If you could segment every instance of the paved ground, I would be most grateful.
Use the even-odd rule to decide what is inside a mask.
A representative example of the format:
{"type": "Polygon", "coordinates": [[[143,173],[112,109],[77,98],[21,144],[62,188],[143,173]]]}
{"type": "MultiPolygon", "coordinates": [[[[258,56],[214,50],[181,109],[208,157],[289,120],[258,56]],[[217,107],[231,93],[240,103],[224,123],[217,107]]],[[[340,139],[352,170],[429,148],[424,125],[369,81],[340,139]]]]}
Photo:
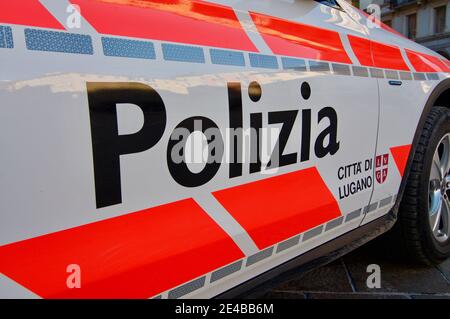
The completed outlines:
{"type": "Polygon", "coordinates": [[[405,299],[428,298],[443,298],[450,299],[450,259],[436,267],[425,267],[403,263],[389,256],[384,255],[375,249],[369,244],[330,264],[314,270],[302,276],[284,283],[275,288],[264,297],[268,298],[278,298],[289,299],[293,298],[308,299],[337,298],[378,298],[387,299],[396,298],[405,299]],[[367,287],[366,280],[369,275],[366,271],[369,264],[378,264],[381,269],[381,289],[371,289],[367,287]]]}

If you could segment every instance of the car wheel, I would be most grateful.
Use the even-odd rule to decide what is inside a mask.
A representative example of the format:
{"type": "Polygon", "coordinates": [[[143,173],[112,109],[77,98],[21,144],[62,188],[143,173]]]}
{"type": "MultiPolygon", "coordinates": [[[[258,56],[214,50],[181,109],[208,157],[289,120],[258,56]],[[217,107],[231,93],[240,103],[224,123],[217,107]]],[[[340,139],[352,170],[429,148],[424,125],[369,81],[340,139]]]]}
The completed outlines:
{"type": "Polygon", "coordinates": [[[450,157],[450,110],[444,107],[434,107],[428,115],[418,143],[402,200],[400,206],[398,220],[394,229],[404,253],[409,258],[424,264],[438,264],[450,256],[450,157]]]}

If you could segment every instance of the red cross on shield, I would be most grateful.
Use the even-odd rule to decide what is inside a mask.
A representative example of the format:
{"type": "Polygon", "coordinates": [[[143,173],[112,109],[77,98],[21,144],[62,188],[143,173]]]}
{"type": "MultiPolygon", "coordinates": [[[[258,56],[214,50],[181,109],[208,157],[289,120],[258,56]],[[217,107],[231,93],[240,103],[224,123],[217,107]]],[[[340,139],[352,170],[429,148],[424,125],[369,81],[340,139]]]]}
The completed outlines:
{"type": "Polygon", "coordinates": [[[376,169],[375,174],[377,182],[380,184],[384,183],[387,177],[388,172],[389,154],[382,154],[384,155],[380,155],[376,156],[376,160],[375,161],[376,165],[376,169]]]}

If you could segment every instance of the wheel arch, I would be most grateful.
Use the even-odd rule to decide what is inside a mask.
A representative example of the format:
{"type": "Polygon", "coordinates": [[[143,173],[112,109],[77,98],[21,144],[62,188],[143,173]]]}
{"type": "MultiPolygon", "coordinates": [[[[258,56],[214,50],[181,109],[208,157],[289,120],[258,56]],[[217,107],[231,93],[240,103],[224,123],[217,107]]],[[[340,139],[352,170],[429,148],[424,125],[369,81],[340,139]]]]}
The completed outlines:
{"type": "Polygon", "coordinates": [[[442,106],[446,107],[450,109],[450,78],[447,78],[438,84],[434,89],[430,95],[424,107],[420,118],[416,128],[407,162],[396,201],[396,202],[391,212],[396,218],[398,213],[398,212],[403,195],[410,172],[414,156],[421,133],[425,123],[425,121],[429,113],[434,106],[442,106]]]}

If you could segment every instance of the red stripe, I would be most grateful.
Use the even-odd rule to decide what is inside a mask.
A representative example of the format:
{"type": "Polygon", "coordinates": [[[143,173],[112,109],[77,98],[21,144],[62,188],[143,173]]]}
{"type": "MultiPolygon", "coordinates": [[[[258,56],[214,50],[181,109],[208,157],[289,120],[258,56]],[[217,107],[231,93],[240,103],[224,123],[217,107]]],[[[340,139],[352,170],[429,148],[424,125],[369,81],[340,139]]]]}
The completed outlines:
{"type": "Polygon", "coordinates": [[[349,40],[353,51],[361,64],[365,66],[410,71],[402,56],[399,48],[394,46],[388,45],[351,35],[348,35],[349,40]]]}
{"type": "Polygon", "coordinates": [[[405,49],[408,58],[415,70],[419,72],[450,72],[450,68],[437,57],[433,56],[423,53],[421,53],[407,49],[405,49]]]}
{"type": "Polygon", "coordinates": [[[46,9],[38,0],[30,0],[10,1],[2,0],[0,3],[0,23],[13,24],[56,29],[65,29],[46,9]]]}
{"type": "Polygon", "coordinates": [[[147,298],[185,282],[243,257],[243,254],[229,236],[191,199],[181,201],[54,233],[0,247],[0,271],[4,274],[42,297],[59,298],[147,298]],[[66,285],[67,274],[66,267],[70,264],[78,264],[81,268],[81,289],[68,289],[66,285]]]}
{"type": "Polygon", "coordinates": [[[232,8],[202,1],[182,0],[177,1],[169,0],[119,0],[115,1],[99,0],[71,0],[71,2],[80,5],[81,13],[98,32],[104,34],[142,38],[193,44],[249,51],[257,51],[240,24],[237,17],[232,8]]]}
{"type": "Polygon", "coordinates": [[[251,16],[258,30],[269,47],[276,54],[305,58],[311,59],[347,63],[352,63],[344,48],[339,35],[337,32],[299,23],[294,22],[258,13],[250,12],[251,16]]]}
{"type": "Polygon", "coordinates": [[[317,169],[314,167],[242,185],[215,192],[212,194],[246,230],[259,248],[262,249],[333,219],[341,215],[337,202],[322,179],[317,169]]]}

